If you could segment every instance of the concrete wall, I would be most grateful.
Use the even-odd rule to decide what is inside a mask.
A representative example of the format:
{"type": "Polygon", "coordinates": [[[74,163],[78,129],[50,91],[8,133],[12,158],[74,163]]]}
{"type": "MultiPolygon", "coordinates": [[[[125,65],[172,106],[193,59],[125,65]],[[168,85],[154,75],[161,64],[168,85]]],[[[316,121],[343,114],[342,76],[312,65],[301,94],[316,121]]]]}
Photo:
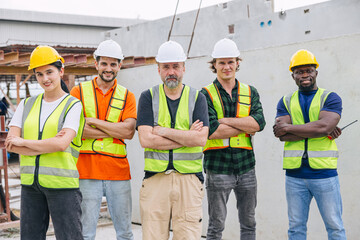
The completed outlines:
{"type": "MultiPolygon", "coordinates": [[[[349,34],[360,33],[360,0],[334,0],[322,3],[290,10],[280,13],[273,13],[270,1],[262,0],[234,0],[227,3],[227,9],[221,4],[201,9],[195,31],[189,57],[208,56],[211,52],[215,43],[222,38],[232,38],[237,44],[240,51],[244,51],[304,42],[341,36],[349,34]],[[229,34],[229,25],[234,25],[234,33],[229,34]]],[[[157,20],[135,25],[125,28],[115,29],[108,32],[109,36],[121,45],[126,56],[155,56],[160,45],[167,40],[173,17],[168,17],[157,20]]],[[[176,16],[171,39],[179,42],[187,52],[196,15],[196,11],[191,11],[176,16]]]]}
{"type": "MultiPolygon", "coordinates": [[[[359,52],[360,33],[339,37],[247,51],[242,52],[243,61],[240,70],[236,75],[239,80],[254,86],[259,90],[267,124],[263,132],[255,134],[254,144],[257,163],[256,168],[258,183],[258,205],[256,210],[257,228],[258,239],[271,240],[286,239],[288,226],[284,182],[284,172],[282,168],[282,156],[283,144],[273,136],[272,129],[278,100],[284,95],[297,89],[295,83],[292,79],[288,70],[289,60],[292,54],[300,48],[306,48],[314,53],[319,63],[318,86],[337,92],[343,99],[343,113],[339,126],[343,126],[356,119],[360,119],[360,113],[357,109],[360,104],[360,89],[359,85],[360,73],[357,68],[360,64],[359,52]]],[[[357,158],[360,154],[359,141],[360,125],[357,123],[344,131],[342,136],[337,140],[340,153],[338,168],[343,202],[343,217],[348,239],[358,239],[360,235],[359,223],[360,207],[358,203],[360,196],[360,162],[357,158]]],[[[138,99],[142,91],[160,83],[156,65],[152,65],[130,69],[121,70],[118,77],[120,83],[127,87],[135,94],[138,99]]],[[[143,175],[144,162],[143,157],[143,150],[140,145],[136,134],[133,140],[127,141],[128,153],[132,175],[133,207],[133,222],[140,222],[139,205],[139,192],[143,175]]],[[[206,57],[187,60],[186,65],[186,72],[183,82],[198,89],[210,83],[216,77],[208,68],[206,57]]],[[[234,196],[232,193],[228,205],[228,215],[223,238],[228,240],[239,239],[239,226],[234,196]]],[[[308,225],[308,239],[326,239],[326,231],[316,205],[313,200],[311,208],[308,225]]],[[[203,206],[204,210],[203,233],[205,235],[208,221],[207,214],[207,201],[205,196],[203,206]]]]}

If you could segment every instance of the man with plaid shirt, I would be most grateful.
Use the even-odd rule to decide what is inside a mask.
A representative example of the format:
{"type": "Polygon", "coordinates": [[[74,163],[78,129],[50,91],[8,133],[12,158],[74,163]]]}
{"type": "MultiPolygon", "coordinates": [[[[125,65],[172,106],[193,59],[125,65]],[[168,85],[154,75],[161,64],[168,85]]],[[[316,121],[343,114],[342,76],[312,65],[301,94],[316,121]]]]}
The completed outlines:
{"type": "Polygon", "coordinates": [[[238,216],[240,224],[241,240],[256,239],[256,229],[255,214],[257,185],[255,173],[255,159],[251,140],[251,136],[265,127],[265,121],[262,108],[257,90],[253,87],[239,82],[235,77],[235,73],[239,70],[240,53],[235,43],[229,39],[222,39],[216,43],[212,54],[213,60],[210,62],[212,71],[218,75],[213,83],[202,89],[202,93],[206,96],[208,107],[210,127],[209,132],[209,139],[204,149],[204,166],[206,173],[206,185],[208,202],[209,222],[207,237],[208,240],[217,239],[221,239],[224,228],[227,210],[226,206],[231,190],[234,190],[237,201],[238,216]]]}

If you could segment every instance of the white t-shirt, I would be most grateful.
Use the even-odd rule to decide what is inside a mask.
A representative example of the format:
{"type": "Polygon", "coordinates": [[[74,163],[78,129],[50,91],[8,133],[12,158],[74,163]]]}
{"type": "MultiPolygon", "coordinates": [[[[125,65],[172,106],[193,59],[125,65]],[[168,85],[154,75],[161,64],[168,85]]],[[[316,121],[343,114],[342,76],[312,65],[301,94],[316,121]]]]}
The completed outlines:
{"type": "MultiPolygon", "coordinates": [[[[80,118],[82,110],[82,106],[81,102],[78,102],[74,104],[74,105],[69,111],[66,115],[64,123],[63,128],[68,128],[72,129],[77,133],[79,126],[80,122],[80,118]]],[[[59,104],[68,94],[65,94],[65,95],[58,99],[52,102],[47,102],[44,100],[42,100],[42,103],[40,119],[40,131],[42,131],[44,124],[46,120],[49,116],[56,108],[59,104]]],[[[21,128],[22,126],[22,121],[24,106],[24,100],[22,100],[18,106],[14,115],[13,116],[9,126],[15,126],[21,128]]]]}

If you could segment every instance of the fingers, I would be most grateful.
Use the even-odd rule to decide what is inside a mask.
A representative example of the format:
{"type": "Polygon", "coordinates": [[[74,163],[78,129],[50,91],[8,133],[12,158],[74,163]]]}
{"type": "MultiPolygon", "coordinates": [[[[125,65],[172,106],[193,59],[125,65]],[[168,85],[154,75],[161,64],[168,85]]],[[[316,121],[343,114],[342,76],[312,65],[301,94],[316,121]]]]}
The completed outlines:
{"type": "Polygon", "coordinates": [[[191,126],[190,130],[199,131],[201,130],[203,126],[203,122],[199,120],[196,120],[191,126]]]}
{"type": "Polygon", "coordinates": [[[55,137],[61,137],[65,135],[65,131],[63,130],[62,130],[58,132],[55,137]]]}
{"type": "Polygon", "coordinates": [[[338,127],[337,127],[329,134],[328,138],[331,140],[338,138],[342,133],[341,129],[338,127]]]}

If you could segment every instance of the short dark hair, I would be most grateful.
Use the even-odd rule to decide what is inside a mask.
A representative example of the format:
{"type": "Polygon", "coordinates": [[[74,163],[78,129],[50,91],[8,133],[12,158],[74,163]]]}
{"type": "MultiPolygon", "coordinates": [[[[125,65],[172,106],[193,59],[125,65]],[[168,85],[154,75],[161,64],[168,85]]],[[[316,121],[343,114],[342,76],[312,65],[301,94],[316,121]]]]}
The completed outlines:
{"type": "MultiPolygon", "coordinates": [[[[96,56],[96,62],[99,63],[100,59],[101,56],[96,56]]],[[[118,61],[119,64],[121,61],[121,59],[117,59],[118,61]]]]}
{"type": "MultiPolygon", "coordinates": [[[[213,73],[217,73],[217,71],[215,67],[214,66],[215,62],[216,64],[216,58],[213,58],[212,60],[208,62],[210,65],[209,67],[213,73]]],[[[236,62],[241,61],[243,60],[239,57],[236,57],[236,62]]],[[[236,69],[236,71],[238,71],[240,67],[240,64],[239,64],[236,69]]]]}

